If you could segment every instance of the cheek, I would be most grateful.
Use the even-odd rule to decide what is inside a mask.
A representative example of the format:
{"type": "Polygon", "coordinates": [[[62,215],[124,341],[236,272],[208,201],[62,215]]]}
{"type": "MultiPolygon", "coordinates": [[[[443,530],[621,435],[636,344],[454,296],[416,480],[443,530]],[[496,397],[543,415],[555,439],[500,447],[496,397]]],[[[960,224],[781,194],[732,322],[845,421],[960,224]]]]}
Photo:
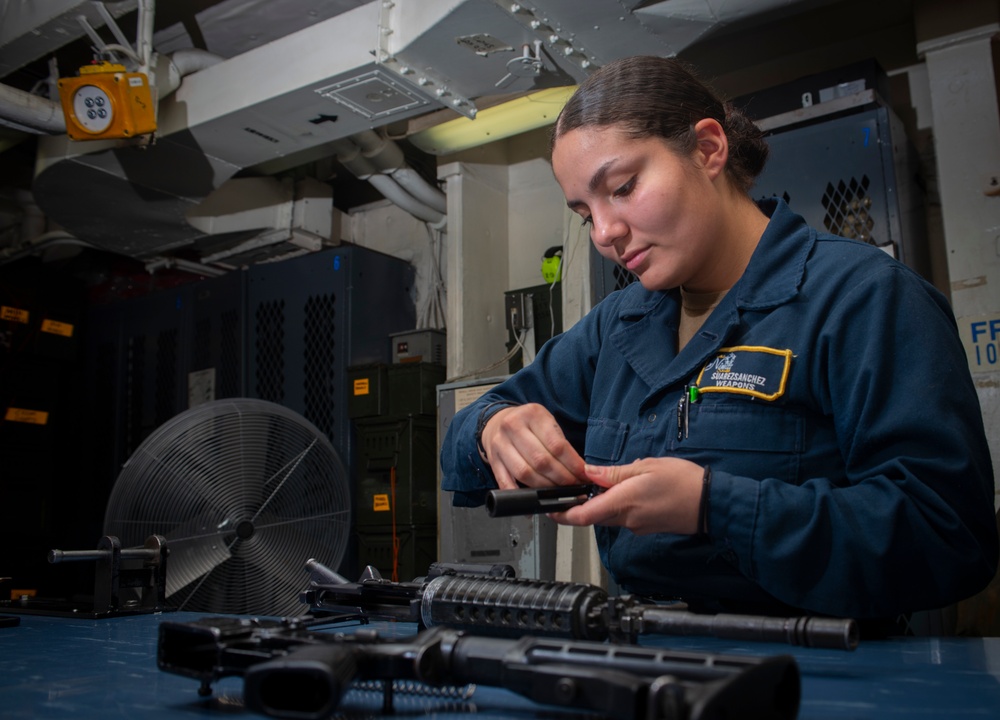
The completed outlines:
{"type": "Polygon", "coordinates": [[[676,226],[682,215],[679,211],[684,205],[680,189],[666,182],[650,183],[650,189],[636,196],[631,204],[630,224],[636,229],[645,232],[661,232],[676,226]]]}
{"type": "Polygon", "coordinates": [[[613,246],[605,246],[595,242],[591,239],[592,244],[601,256],[616,263],[619,263],[619,259],[616,251],[613,246]]]}

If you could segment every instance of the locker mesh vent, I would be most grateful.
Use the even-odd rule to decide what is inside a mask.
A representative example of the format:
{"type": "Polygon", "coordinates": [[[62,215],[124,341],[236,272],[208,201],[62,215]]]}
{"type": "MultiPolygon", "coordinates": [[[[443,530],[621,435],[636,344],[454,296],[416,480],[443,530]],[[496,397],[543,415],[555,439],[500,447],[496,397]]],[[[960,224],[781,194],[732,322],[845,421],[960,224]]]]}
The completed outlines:
{"type": "MultiPolygon", "coordinates": [[[[102,342],[97,349],[96,374],[94,385],[94,421],[92,429],[96,434],[97,442],[94,451],[101,460],[101,478],[105,467],[118,469],[127,457],[115,457],[116,417],[115,399],[117,395],[117,375],[118,345],[113,342],[102,342]]],[[[105,486],[102,482],[98,489],[99,494],[104,492],[105,486]]],[[[106,487],[112,486],[109,479],[106,487]]],[[[114,478],[113,472],[107,477],[114,478]]]]}
{"type": "Polygon", "coordinates": [[[234,309],[221,313],[219,364],[217,368],[217,398],[230,398],[237,397],[243,394],[239,386],[239,379],[241,372],[240,354],[239,350],[240,336],[239,314],[234,309]]]}
{"type": "Polygon", "coordinates": [[[336,316],[335,299],[332,294],[309,297],[305,305],[304,332],[305,355],[304,362],[305,417],[330,437],[334,437],[335,411],[335,387],[338,379],[335,374],[335,361],[338,348],[335,340],[336,316]]]}
{"type": "Polygon", "coordinates": [[[143,407],[143,391],[145,368],[145,336],[133,336],[128,339],[128,357],[126,375],[126,412],[125,453],[126,457],[131,454],[143,439],[142,427],[143,407]]]}
{"type": "Polygon", "coordinates": [[[633,282],[637,279],[635,275],[626,269],[616,264],[612,269],[613,281],[614,285],[613,290],[619,290],[624,288],[633,282]]]}
{"type": "Polygon", "coordinates": [[[284,301],[261,302],[256,311],[257,332],[255,349],[257,360],[256,393],[259,398],[280,404],[284,399],[284,330],[285,326],[284,309],[284,301]]]}
{"type": "Polygon", "coordinates": [[[866,175],[859,180],[851,178],[849,182],[839,181],[836,186],[829,182],[822,198],[822,204],[825,210],[824,225],[830,232],[849,238],[858,239],[872,244],[876,244],[871,232],[875,224],[870,214],[872,201],[868,191],[870,181],[866,175]]]}
{"type": "Polygon", "coordinates": [[[212,337],[211,332],[212,324],[210,319],[206,318],[196,321],[194,334],[193,361],[192,370],[198,370],[207,369],[210,365],[210,354],[212,337]]]}
{"type": "Polygon", "coordinates": [[[155,426],[162,424],[174,416],[177,403],[177,386],[176,382],[177,370],[178,334],[176,328],[159,333],[157,348],[155,411],[155,426]]]}

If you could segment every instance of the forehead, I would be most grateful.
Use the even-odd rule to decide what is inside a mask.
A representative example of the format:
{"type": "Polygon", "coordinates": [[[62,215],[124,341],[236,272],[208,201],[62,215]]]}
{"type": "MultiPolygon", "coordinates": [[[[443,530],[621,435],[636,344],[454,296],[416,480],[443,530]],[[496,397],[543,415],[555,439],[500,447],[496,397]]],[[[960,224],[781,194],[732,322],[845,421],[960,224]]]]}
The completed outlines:
{"type": "Polygon", "coordinates": [[[598,127],[575,128],[558,137],[553,147],[552,162],[557,175],[564,169],[571,170],[576,173],[589,166],[604,164],[611,157],[619,156],[628,150],[629,146],[637,141],[630,139],[614,127],[598,127]]]}
{"type": "Polygon", "coordinates": [[[557,180],[563,188],[590,184],[597,171],[612,172],[617,167],[637,158],[649,157],[653,153],[664,148],[664,142],[656,138],[635,138],[614,126],[589,126],[571,130],[559,136],[553,145],[552,156],[553,170],[557,180]]]}
{"type": "Polygon", "coordinates": [[[553,145],[553,155],[570,156],[578,152],[590,152],[604,145],[615,145],[628,141],[627,135],[616,126],[586,126],[570,130],[557,137],[553,145]]]}

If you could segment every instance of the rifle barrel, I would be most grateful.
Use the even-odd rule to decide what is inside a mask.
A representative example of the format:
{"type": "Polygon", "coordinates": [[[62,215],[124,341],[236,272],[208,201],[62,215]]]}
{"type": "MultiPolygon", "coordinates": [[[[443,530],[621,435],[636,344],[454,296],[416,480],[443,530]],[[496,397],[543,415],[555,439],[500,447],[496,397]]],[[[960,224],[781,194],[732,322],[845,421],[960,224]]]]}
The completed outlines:
{"type": "Polygon", "coordinates": [[[646,634],[712,636],[725,639],[784,643],[796,646],[854,650],[859,643],[859,629],[856,620],[807,616],[793,617],[777,617],[731,614],[704,615],[680,610],[646,606],[642,611],[639,623],[639,633],[646,634]]]}

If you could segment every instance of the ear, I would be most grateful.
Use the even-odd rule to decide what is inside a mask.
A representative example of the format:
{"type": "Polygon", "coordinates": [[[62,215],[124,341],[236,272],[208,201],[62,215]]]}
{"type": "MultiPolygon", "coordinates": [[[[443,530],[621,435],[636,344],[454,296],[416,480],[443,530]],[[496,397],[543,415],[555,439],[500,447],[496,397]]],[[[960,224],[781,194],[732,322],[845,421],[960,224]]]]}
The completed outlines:
{"type": "Polygon", "coordinates": [[[723,172],[728,158],[728,139],[723,128],[717,120],[710,118],[704,118],[695,124],[694,129],[696,134],[697,146],[695,157],[697,164],[707,170],[712,181],[723,172]]]}

